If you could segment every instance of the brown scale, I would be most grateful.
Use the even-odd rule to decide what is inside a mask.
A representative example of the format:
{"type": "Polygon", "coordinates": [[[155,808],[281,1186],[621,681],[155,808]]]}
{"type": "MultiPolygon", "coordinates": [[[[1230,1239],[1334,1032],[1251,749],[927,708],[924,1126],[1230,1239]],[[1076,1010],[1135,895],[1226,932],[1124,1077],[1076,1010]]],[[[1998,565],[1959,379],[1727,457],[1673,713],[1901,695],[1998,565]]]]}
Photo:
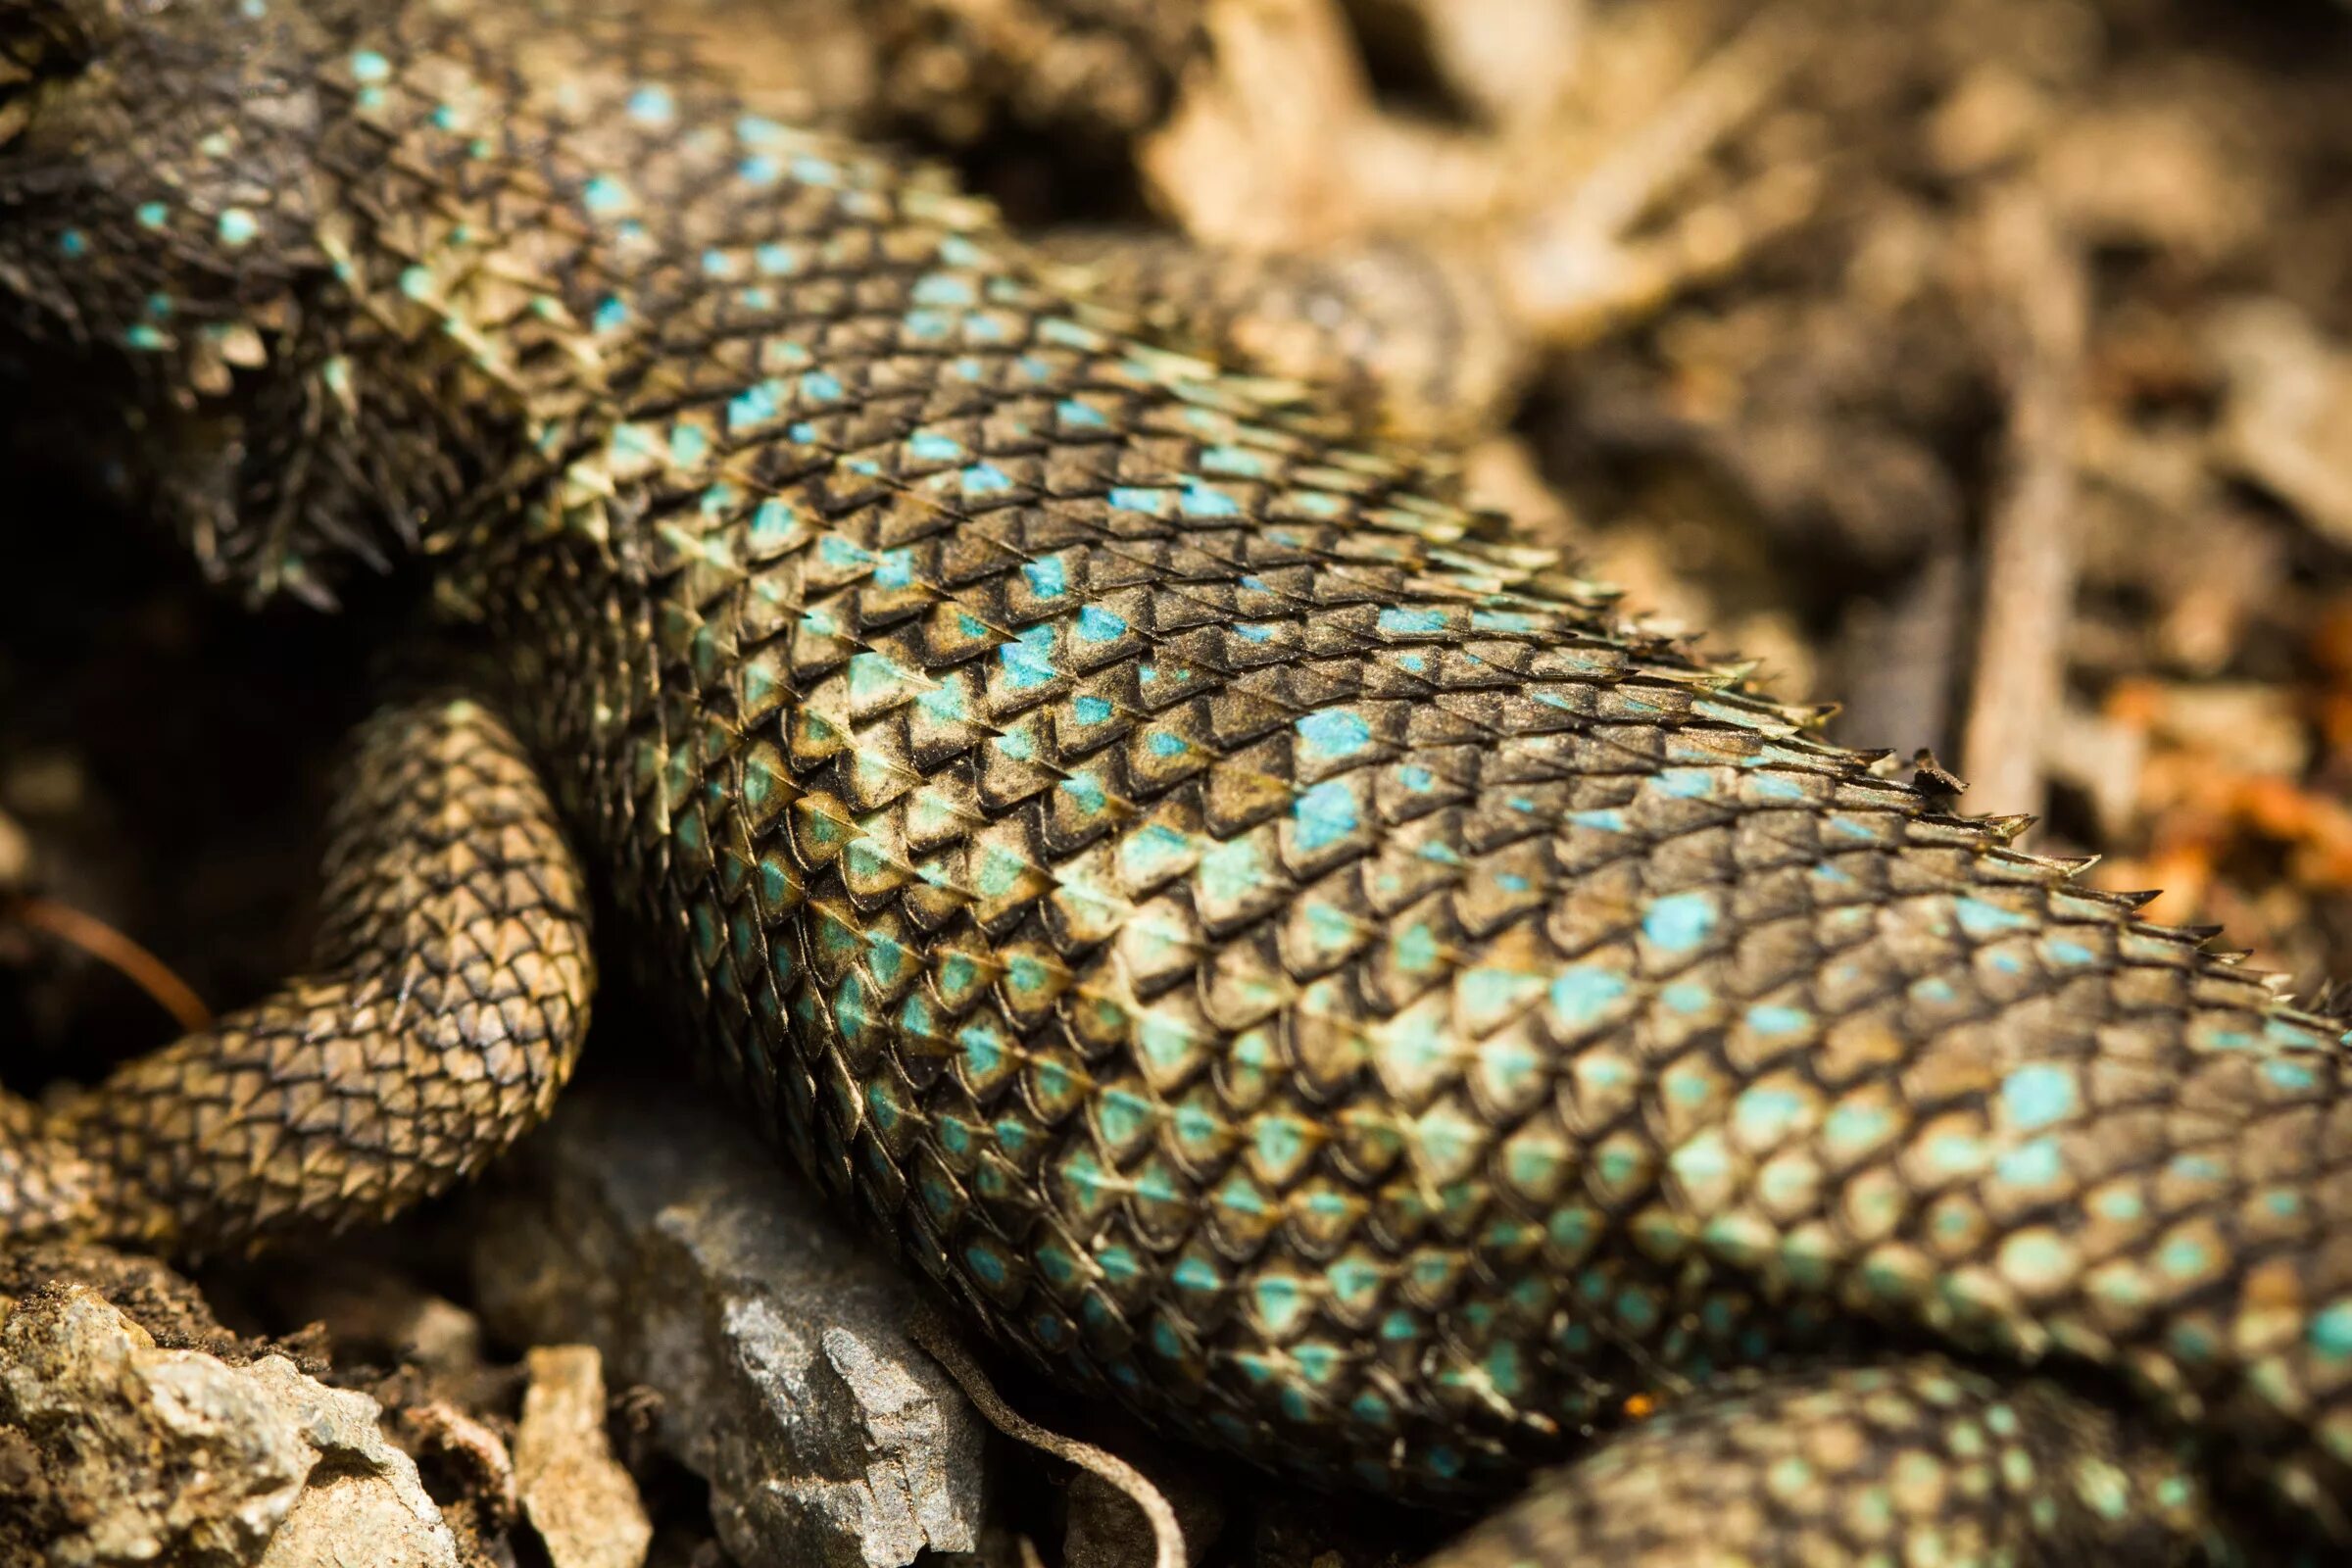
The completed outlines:
{"type": "MultiPolygon", "coordinates": [[[[1663,1562],[1626,1471],[1719,1488],[1733,1560],[1807,1561],[1822,1512],[1867,1507],[1868,1478],[1971,1461],[1920,1414],[2006,1398],[1918,1372],[1903,1345],[1940,1341],[2013,1387],[2032,1470],[2020,1560],[2132,1548],[2082,1516],[2169,1480],[2116,1431],[2125,1397],[2331,1524],[2352,1422],[2352,1104],[2337,1028],[2008,842],[2021,824],[1952,820],[1681,648],[1635,636],[1555,562],[1496,546],[1408,460],[1339,444],[1330,413],[1156,348],[1054,286],[975,203],[866,150],[766,123],[599,16],[422,2],[368,15],[194,0],[138,22],[92,10],[86,71],[47,61],[24,124],[0,143],[0,338],[52,367],[96,454],[124,460],[212,566],[258,589],[327,590],[355,546],[422,554],[439,629],[491,655],[479,702],[395,710],[368,734],[329,871],[339,908],[318,975],[53,1114],[0,1117],[0,1208],[192,1250],[385,1212],[482,1161],[545,1110],[583,1021],[588,975],[563,825],[612,897],[608,940],[649,966],[736,1100],[1002,1344],[1177,1429],[1296,1472],[1423,1497],[1490,1494],[1581,1451],[1562,1497],[1625,1498],[1626,1544],[1663,1562]],[[2015,1381],[2031,1365],[2079,1381],[2097,1408],[2015,1381]],[[1847,1380],[1855,1356],[1894,1366],[1892,1391],[1847,1380]]],[[[1915,1511],[1964,1539],[1983,1497],[1921,1472],[1915,1511]]],[[[2199,1537],[2205,1505],[2167,1488],[2148,1528],[2199,1537]]]]}
{"type": "Polygon", "coordinates": [[[879,101],[952,140],[969,140],[984,131],[992,109],[1030,126],[1074,127],[1125,137],[1148,131],[1167,113],[1186,66],[1205,50],[1200,0],[911,0],[866,4],[859,18],[880,62],[879,101]]]}

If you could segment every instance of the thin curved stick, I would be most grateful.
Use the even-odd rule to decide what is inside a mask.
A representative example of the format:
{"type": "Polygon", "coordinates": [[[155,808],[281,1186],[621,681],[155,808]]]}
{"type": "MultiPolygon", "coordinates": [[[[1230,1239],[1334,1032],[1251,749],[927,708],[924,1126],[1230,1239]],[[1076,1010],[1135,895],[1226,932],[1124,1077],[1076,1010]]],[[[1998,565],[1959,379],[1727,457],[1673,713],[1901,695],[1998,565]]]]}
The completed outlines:
{"type": "Polygon", "coordinates": [[[185,1031],[194,1033],[211,1027],[215,1017],[195,992],[152,953],[97,917],[54,901],[36,897],[22,897],[0,904],[0,918],[52,935],[115,968],[173,1017],[185,1031]]]}
{"type": "Polygon", "coordinates": [[[1149,1480],[1122,1459],[1098,1446],[1041,1428],[1010,1408],[938,1315],[925,1308],[915,1313],[907,1328],[915,1343],[941,1364],[989,1422],[1011,1439],[1050,1453],[1099,1477],[1131,1498],[1149,1520],[1155,1542],[1154,1568],[1187,1568],[1187,1554],[1181,1528],[1170,1503],[1149,1480]]]}

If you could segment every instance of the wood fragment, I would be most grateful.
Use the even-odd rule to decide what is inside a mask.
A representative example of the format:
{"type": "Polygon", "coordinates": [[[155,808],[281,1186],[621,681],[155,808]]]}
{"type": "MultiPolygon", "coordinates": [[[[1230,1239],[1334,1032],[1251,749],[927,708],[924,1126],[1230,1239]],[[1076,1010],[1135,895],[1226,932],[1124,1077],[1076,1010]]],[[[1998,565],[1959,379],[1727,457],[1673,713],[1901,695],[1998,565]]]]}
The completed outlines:
{"type": "Polygon", "coordinates": [[[1976,786],[1976,805],[1991,809],[2040,814],[2045,793],[2042,755],[2063,696],[2065,634],[2073,610],[2080,551],[2076,441],[2089,303],[2084,259],[2041,195],[2022,184],[2003,187],[1989,199],[1977,233],[1992,304],[1994,349],[2008,385],[2009,405],[1999,496],[1989,520],[1983,578],[1983,605],[1969,712],[1962,743],[1963,770],[1976,786]]]}
{"type": "Polygon", "coordinates": [[[215,1016],[192,988],[152,953],[107,923],[87,913],[52,900],[23,896],[0,905],[0,921],[46,932],[117,969],[173,1017],[189,1033],[210,1028],[215,1016]]]}

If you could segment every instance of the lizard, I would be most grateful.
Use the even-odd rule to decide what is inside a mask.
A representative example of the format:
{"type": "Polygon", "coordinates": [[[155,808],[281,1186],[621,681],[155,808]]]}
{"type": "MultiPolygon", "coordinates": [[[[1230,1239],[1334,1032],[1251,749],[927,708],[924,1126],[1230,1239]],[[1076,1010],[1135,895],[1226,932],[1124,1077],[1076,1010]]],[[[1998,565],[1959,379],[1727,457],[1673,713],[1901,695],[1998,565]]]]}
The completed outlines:
{"type": "Polygon", "coordinates": [[[359,737],[315,974],[77,1096],[0,1102],[0,1233],[78,1232],[193,1255],[387,1214],[475,1170],[545,1113],[577,1053],[595,984],[587,924],[648,966],[711,1072],[800,1165],[1000,1343],[1068,1384],[1290,1475],[1429,1502],[1490,1498],[1571,1461],[1457,1549],[1454,1562],[2188,1561],[2230,1550],[2241,1472],[2258,1472],[2317,1533],[2336,1533],[2352,1419],[2352,1134],[2341,1026],[2014,842],[2023,821],[1953,818],[1722,669],[1615,618],[1606,597],[1432,491],[1410,455],[1353,446],[1319,410],[1142,340],[1113,313],[1057,289],[978,202],[919,166],[762,119],[626,19],[581,3],[0,0],[0,335],[10,378],[70,415],[96,464],[173,523],[209,570],[252,593],[320,596],[368,562],[403,566],[423,585],[418,638],[455,684],[396,702],[359,737]]]}

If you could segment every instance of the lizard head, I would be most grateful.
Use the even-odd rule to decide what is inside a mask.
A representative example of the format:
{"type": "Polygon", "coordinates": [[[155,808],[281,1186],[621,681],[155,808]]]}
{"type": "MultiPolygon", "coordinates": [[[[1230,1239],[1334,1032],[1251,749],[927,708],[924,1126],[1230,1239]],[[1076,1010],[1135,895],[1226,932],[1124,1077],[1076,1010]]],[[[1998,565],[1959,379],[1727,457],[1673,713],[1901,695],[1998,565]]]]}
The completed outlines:
{"type": "Polygon", "coordinates": [[[316,66],[333,50],[323,6],[293,0],[0,0],[0,397],[20,433],[29,430],[177,529],[211,574],[259,596],[285,592],[320,600],[356,560],[381,563],[416,544],[416,482],[385,477],[401,459],[351,417],[349,339],[355,307],[321,228],[339,110],[316,66]]]}

